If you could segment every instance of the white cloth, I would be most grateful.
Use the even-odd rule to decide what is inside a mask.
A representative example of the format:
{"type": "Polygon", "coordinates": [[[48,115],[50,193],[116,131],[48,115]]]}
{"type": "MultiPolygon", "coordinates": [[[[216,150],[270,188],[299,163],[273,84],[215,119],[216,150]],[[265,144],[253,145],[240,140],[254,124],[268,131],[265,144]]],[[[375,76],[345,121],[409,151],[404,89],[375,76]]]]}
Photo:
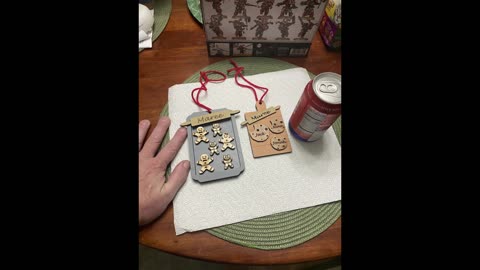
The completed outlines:
{"type": "Polygon", "coordinates": [[[149,10],[146,6],[139,4],[139,48],[151,48],[152,46],[152,39],[153,33],[152,28],[154,21],[154,10],[149,10]]]}
{"type": "MultiPolygon", "coordinates": [[[[241,111],[235,119],[239,135],[244,157],[245,170],[237,179],[227,179],[201,184],[189,177],[174,199],[174,220],[176,235],[239,222],[276,213],[313,206],[341,200],[341,151],[340,146],[332,128],[327,131],[322,139],[311,143],[302,142],[293,137],[288,128],[288,121],[306,85],[310,79],[304,67],[292,69],[249,76],[246,78],[257,85],[268,87],[269,91],[265,98],[267,107],[280,105],[285,124],[292,144],[292,153],[271,156],[254,159],[252,153],[246,127],[241,127],[240,123],[244,120],[244,113],[256,110],[254,97],[251,90],[237,86],[233,78],[220,83],[207,83],[208,91],[201,94],[200,101],[213,109],[221,108],[236,109],[241,111]]],[[[171,119],[170,138],[191,113],[202,111],[191,99],[190,93],[193,88],[198,87],[200,83],[192,83],[170,86],[168,95],[169,105],[169,115],[171,119]]],[[[185,143],[172,163],[172,170],[180,161],[189,159],[188,145],[185,143]]],[[[260,90],[256,95],[261,96],[260,90]]]]}
{"type": "Polygon", "coordinates": [[[139,48],[151,48],[152,46],[152,31],[150,31],[147,33],[146,33],[142,30],[140,31],[139,32],[139,48]]]}

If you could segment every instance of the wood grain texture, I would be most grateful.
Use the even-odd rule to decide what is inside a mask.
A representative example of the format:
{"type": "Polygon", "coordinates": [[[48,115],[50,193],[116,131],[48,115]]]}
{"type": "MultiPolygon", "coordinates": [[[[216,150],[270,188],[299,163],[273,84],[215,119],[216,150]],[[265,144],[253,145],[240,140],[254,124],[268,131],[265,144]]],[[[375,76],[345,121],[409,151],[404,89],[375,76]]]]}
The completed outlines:
{"type": "MultiPolygon", "coordinates": [[[[142,51],[139,55],[139,120],[148,118],[155,127],[162,109],[167,102],[168,88],[173,85],[181,83],[194,73],[209,64],[227,59],[220,57],[208,57],[205,35],[202,28],[190,14],[185,0],[172,0],[172,14],[165,29],[154,43],[153,48],[142,51]]],[[[139,235],[139,243],[167,252],[187,257],[217,262],[259,265],[295,263],[331,259],[341,255],[341,218],[334,223],[330,228],[316,237],[298,246],[282,250],[265,251],[235,245],[213,236],[206,232],[197,232],[176,236],[173,223],[173,209],[171,203],[164,214],[150,225],[140,228],[139,235]]],[[[341,53],[327,51],[317,31],[310,50],[309,56],[305,58],[298,58],[276,57],[276,58],[305,68],[314,74],[329,71],[341,74],[341,53]]]]}

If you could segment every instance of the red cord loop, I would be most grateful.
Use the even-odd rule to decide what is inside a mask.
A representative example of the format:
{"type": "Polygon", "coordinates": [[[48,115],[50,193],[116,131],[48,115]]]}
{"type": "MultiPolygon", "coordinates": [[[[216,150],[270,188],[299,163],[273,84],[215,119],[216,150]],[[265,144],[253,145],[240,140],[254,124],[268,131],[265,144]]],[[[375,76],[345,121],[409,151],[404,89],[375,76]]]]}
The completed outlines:
{"type": "Polygon", "coordinates": [[[196,105],[197,104],[200,107],[207,110],[210,114],[211,112],[211,108],[200,103],[199,100],[199,96],[201,91],[207,91],[206,84],[209,82],[213,82],[215,83],[222,82],[226,79],[226,75],[221,72],[217,71],[201,71],[200,73],[199,80],[200,84],[201,82],[201,86],[192,90],[191,95],[192,99],[196,105]],[[220,75],[224,78],[216,79],[211,79],[207,76],[210,74],[215,74],[220,75]],[[194,95],[195,91],[198,94],[194,95]]]}
{"type": "Polygon", "coordinates": [[[233,68],[226,70],[228,75],[231,71],[235,71],[235,82],[240,86],[245,88],[249,88],[254,94],[255,100],[261,104],[263,99],[269,90],[267,88],[256,85],[249,81],[244,77],[242,73],[244,69],[244,67],[240,67],[236,62],[231,59],[230,58],[230,63],[234,66],[233,68]],[[260,98],[260,100],[258,99],[256,91],[253,87],[254,87],[263,91],[264,91],[263,95],[260,98]],[[249,85],[241,84],[238,80],[238,76],[239,76],[246,82],[251,85],[249,85]]]}

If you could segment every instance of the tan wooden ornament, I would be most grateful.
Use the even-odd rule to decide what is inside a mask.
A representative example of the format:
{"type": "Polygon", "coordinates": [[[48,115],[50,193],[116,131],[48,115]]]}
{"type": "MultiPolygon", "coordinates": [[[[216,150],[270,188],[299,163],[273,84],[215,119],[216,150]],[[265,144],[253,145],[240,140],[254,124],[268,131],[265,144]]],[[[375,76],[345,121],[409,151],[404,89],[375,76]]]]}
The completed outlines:
{"type": "Polygon", "coordinates": [[[264,100],[261,105],[258,101],[256,105],[257,112],[249,112],[245,113],[245,121],[241,123],[242,126],[247,125],[248,132],[253,155],[255,158],[272,155],[288,153],[292,152],[291,144],[288,136],[280,109],[280,106],[271,107],[267,108],[264,100]]]}

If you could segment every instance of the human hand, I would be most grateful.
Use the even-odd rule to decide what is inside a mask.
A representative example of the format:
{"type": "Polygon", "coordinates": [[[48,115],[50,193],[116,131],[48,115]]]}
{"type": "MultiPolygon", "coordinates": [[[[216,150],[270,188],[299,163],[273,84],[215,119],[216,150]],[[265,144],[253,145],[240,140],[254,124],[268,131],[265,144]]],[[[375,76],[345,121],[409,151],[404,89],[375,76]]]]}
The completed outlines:
{"type": "Polygon", "coordinates": [[[189,160],[184,160],[177,165],[170,175],[167,182],[165,176],[168,164],[173,160],[186,138],[187,132],[185,128],[179,128],[172,139],[168,142],[166,146],[158,152],[161,143],[170,125],[170,119],[167,117],[161,117],[151,134],[144,144],[144,140],[151,123],[147,120],[142,120],[139,124],[139,225],[144,225],[152,221],[162,214],[177,192],[185,182],[189,172],[190,164],[189,160]]]}

